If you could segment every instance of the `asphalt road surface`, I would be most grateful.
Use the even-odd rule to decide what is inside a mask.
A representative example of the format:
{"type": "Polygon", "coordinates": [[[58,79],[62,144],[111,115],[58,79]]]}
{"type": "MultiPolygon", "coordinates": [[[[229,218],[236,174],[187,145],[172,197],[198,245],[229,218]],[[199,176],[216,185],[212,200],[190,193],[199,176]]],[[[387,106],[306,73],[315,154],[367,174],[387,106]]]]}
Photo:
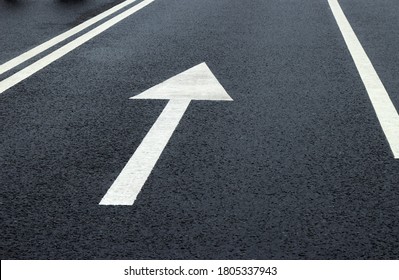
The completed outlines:
{"type": "MultiPolygon", "coordinates": [[[[399,259],[399,159],[395,159],[362,80],[327,0],[296,1],[292,0],[155,0],[146,6],[7,89],[0,93],[0,255],[2,259],[399,259]],[[102,199],[165,108],[167,100],[128,99],[204,61],[234,102],[192,100],[133,205],[99,205],[102,199]]],[[[123,1],[96,1],[16,0],[0,2],[0,64],[4,63],[46,41],[104,12],[123,1]]],[[[340,5],[386,89],[395,108],[399,110],[399,2],[395,0],[339,0],[340,5]]],[[[118,15],[146,1],[136,1],[101,21],[2,74],[1,81],[18,76],[23,69],[118,15]]]]}

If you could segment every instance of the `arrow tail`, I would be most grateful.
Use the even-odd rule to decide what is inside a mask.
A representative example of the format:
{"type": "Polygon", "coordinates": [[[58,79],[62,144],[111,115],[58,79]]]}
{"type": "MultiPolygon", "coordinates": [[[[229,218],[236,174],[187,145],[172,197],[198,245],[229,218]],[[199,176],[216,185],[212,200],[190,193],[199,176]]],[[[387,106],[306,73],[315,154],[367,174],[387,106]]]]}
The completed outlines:
{"type": "Polygon", "coordinates": [[[190,103],[190,100],[170,100],[135,152],[112,185],[99,204],[102,205],[132,205],[151,172],[172,135],[190,103]]]}

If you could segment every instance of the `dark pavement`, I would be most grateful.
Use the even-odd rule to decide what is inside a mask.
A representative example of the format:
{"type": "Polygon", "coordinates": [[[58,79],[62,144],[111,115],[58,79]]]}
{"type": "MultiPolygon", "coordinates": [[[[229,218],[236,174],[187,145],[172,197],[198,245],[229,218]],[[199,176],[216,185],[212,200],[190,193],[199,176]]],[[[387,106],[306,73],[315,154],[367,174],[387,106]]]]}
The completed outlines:
{"type": "MultiPolygon", "coordinates": [[[[399,259],[399,160],[394,159],[366,91],[330,9],[327,1],[259,0],[156,0],[151,4],[0,95],[0,255],[2,259],[399,259]],[[98,204],[166,105],[166,101],[150,100],[128,100],[133,96],[204,61],[235,102],[193,101],[181,121],[133,206],[102,206],[98,204]]],[[[0,24],[2,32],[0,39],[0,64],[107,9],[112,1],[17,1],[18,3],[0,2],[0,24]]],[[[376,1],[368,0],[358,1],[340,0],[341,5],[388,91],[395,106],[399,109],[398,2],[393,0],[376,1]]]]}

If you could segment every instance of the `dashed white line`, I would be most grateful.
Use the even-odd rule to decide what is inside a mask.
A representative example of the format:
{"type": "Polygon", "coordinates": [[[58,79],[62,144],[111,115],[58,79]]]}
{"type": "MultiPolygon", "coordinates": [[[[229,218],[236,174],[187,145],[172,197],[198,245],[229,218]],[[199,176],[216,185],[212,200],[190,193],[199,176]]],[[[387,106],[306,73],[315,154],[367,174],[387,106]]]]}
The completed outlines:
{"type": "Polygon", "coordinates": [[[0,94],[32,75],[63,56],[106,30],[153,2],[155,0],[144,0],[144,1],[103,23],[97,27],[84,34],[60,48],[39,60],[16,73],[0,82],[0,94]]]}
{"type": "Polygon", "coordinates": [[[385,88],[373,66],[352,28],[341,8],[337,0],[328,0],[331,9],[346,43],[352,57],[369,96],[381,126],[385,134],[392,151],[395,159],[399,159],[399,116],[385,88]]]}

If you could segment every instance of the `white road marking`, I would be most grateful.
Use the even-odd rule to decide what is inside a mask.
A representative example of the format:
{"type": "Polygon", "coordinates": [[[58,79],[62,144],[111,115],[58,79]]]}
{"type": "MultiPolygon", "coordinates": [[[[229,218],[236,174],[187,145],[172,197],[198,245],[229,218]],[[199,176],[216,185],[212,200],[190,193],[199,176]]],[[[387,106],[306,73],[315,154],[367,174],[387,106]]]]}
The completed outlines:
{"type": "Polygon", "coordinates": [[[9,77],[0,82],[0,94],[37,72],[53,62],[57,60],[76,48],[98,35],[105,31],[117,23],[123,20],[153,2],[155,0],[144,0],[144,1],[105,22],[97,27],[82,35],[69,43],[58,49],[34,63],[28,66],[20,71],[9,77]]]}
{"type": "Polygon", "coordinates": [[[138,0],[127,0],[90,19],[67,31],[47,41],[20,55],[1,65],[0,66],[0,75],[8,71],[22,63],[30,59],[63,41],[76,34],[107,17],[138,0]]]}
{"type": "Polygon", "coordinates": [[[191,100],[170,100],[165,108],[130,159],[104,197],[99,204],[103,205],[132,205],[155,165],[178,124],[189,104],[191,100]]]}
{"type": "Polygon", "coordinates": [[[395,159],[399,159],[399,116],[385,88],[368,57],[351,26],[343,12],[337,0],[328,0],[329,4],[349,50],[356,66],[367,91],[381,126],[385,134],[392,151],[395,159]]]}
{"type": "Polygon", "coordinates": [[[180,74],[175,76],[164,82],[130,99],[170,99],[167,105],[130,159],[99,204],[104,205],[132,205],[155,165],[186,110],[191,100],[233,101],[214,76],[205,63],[202,63],[180,74]]]}

